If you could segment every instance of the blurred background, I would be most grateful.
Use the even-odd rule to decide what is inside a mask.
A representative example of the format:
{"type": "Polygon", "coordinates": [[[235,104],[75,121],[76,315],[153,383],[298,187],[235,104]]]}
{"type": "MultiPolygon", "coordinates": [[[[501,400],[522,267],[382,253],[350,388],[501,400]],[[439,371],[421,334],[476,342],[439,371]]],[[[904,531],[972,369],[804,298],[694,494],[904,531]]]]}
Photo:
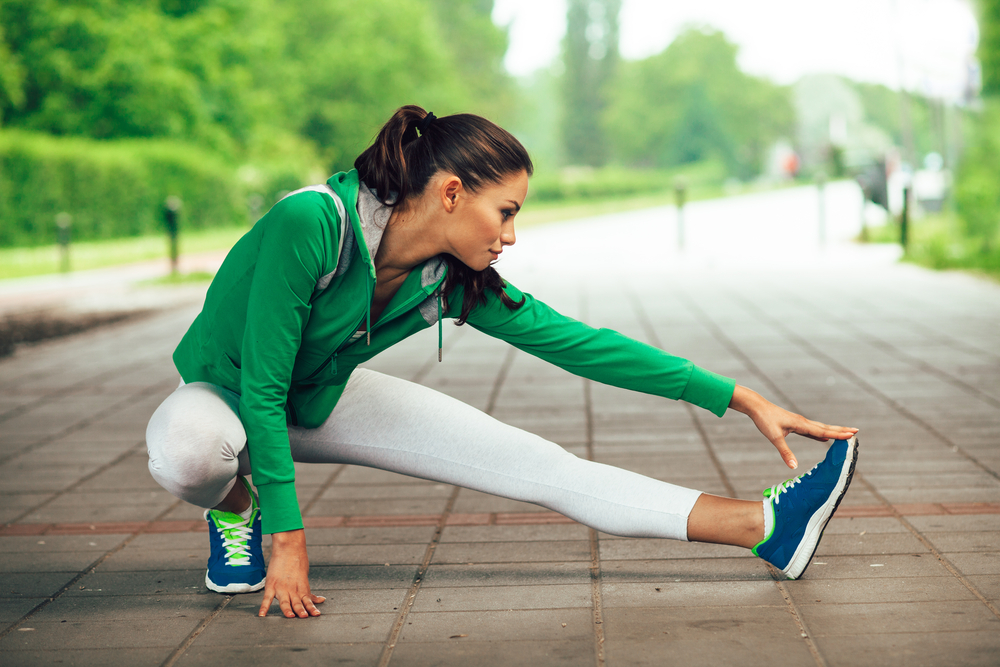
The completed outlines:
{"type": "Polygon", "coordinates": [[[694,4],[646,0],[18,0],[0,0],[0,279],[90,268],[162,256],[170,229],[185,253],[227,249],[282,194],[348,168],[396,107],[414,102],[440,115],[466,111],[485,115],[514,132],[531,151],[537,167],[522,225],[618,211],[840,180],[858,184],[866,200],[858,242],[899,242],[903,216],[911,222],[905,257],[938,268],[958,267],[1000,274],[1000,0],[843,0],[823,2],[705,0],[694,4]]]}

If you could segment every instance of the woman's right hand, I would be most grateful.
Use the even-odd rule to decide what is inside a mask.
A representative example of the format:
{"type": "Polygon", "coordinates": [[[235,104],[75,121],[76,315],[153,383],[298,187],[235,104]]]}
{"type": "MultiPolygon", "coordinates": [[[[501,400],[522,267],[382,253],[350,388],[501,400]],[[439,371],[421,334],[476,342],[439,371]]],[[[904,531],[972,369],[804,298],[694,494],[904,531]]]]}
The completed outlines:
{"type": "Polygon", "coordinates": [[[304,530],[300,529],[272,534],[272,551],[267,570],[263,601],[258,613],[260,617],[265,617],[273,601],[277,599],[282,612],[286,618],[317,616],[321,614],[316,605],[325,601],[325,597],[311,594],[308,577],[309,565],[304,530]]]}

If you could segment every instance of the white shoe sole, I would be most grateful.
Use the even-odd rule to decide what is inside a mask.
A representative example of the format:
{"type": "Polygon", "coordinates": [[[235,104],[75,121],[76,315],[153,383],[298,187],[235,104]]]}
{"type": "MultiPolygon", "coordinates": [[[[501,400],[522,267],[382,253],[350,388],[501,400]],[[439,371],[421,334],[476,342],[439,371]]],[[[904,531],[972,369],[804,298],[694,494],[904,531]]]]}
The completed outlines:
{"type": "Polygon", "coordinates": [[[211,590],[219,593],[230,594],[246,593],[258,591],[265,586],[266,579],[262,580],[258,584],[235,583],[224,586],[220,586],[215,584],[211,581],[206,571],[205,582],[206,586],[211,590]]]}
{"type": "Polygon", "coordinates": [[[789,579],[795,580],[802,575],[813,557],[826,526],[836,510],[845,494],[852,480],[856,465],[858,454],[857,450],[858,444],[856,436],[852,436],[848,441],[848,449],[845,459],[845,464],[842,468],[835,490],[821,507],[816,510],[809,520],[803,538],[785,569],[780,570],[789,579]]]}

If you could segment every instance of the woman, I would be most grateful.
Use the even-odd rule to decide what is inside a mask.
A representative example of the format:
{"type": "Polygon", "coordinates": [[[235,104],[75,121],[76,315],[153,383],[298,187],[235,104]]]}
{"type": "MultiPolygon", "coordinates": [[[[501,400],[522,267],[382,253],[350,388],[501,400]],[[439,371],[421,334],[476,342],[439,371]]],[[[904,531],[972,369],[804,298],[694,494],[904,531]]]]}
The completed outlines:
{"type": "Polygon", "coordinates": [[[351,171],[282,198],[233,248],[208,291],[205,304],[173,355],[183,383],[153,414],[147,432],[151,473],[161,485],[184,500],[208,509],[211,548],[206,585],[225,594],[264,589],[261,617],[276,598],[285,617],[317,615],[322,597],[310,593],[305,536],[295,491],[293,461],[348,463],[375,467],[543,505],[610,534],[726,543],[750,548],[794,579],[806,568],[826,524],[849,485],[857,455],[855,429],[825,425],[785,411],[735,382],[609,330],[596,330],[560,314],[502,280],[491,265],[514,240],[514,219],[524,201],[533,167],[527,152],[513,136],[482,117],[464,114],[438,118],[413,105],[397,110],[351,171]],[[609,384],[691,402],[721,416],[729,407],[749,415],[791,468],[798,466],[783,437],[793,432],[819,440],[837,439],[824,461],[808,473],[766,490],[763,503],[710,496],[573,456],[555,444],[499,422],[466,405],[424,387],[355,367],[406,336],[436,324],[446,317],[459,320],[578,375],[609,384]],[[272,555],[265,574],[260,534],[272,534],[272,555]],[[252,472],[257,495],[244,477],[252,472]]]}

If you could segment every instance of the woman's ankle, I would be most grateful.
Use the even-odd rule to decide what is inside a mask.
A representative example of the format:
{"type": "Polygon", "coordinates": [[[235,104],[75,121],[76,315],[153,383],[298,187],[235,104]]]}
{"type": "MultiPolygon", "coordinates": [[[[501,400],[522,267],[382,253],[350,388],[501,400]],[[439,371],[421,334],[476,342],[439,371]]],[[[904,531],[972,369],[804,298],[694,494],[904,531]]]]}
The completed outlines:
{"type": "Polygon", "coordinates": [[[688,540],[693,541],[733,545],[751,549],[764,539],[764,527],[763,504],[758,501],[749,501],[702,494],[696,503],[688,519],[688,540]]]}
{"type": "Polygon", "coordinates": [[[223,501],[211,509],[229,512],[236,514],[241,514],[251,507],[252,501],[246,485],[243,481],[241,477],[237,477],[236,482],[223,501]]]}

